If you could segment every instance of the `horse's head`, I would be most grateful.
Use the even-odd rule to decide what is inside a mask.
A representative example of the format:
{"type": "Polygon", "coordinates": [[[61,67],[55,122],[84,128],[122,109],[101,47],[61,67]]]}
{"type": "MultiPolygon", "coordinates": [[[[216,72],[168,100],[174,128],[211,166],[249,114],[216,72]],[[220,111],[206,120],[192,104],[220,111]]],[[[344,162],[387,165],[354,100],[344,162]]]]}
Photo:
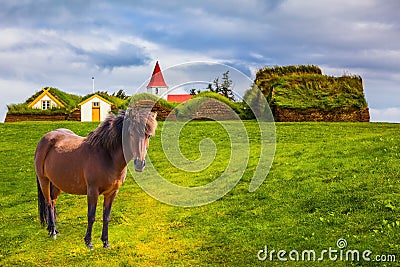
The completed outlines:
{"type": "Polygon", "coordinates": [[[155,133],[157,126],[156,115],[158,114],[152,112],[144,111],[136,109],[128,108],[125,114],[126,118],[128,122],[129,148],[131,152],[131,156],[133,157],[135,170],[139,172],[142,172],[146,164],[145,159],[149,145],[149,140],[155,133]]]}

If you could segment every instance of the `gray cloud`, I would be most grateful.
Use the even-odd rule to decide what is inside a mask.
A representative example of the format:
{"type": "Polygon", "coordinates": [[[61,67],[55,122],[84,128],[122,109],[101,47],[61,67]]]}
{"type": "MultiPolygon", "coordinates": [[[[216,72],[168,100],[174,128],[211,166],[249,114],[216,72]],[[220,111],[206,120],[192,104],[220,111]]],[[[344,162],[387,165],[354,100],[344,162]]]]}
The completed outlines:
{"type": "Polygon", "coordinates": [[[90,16],[90,10],[96,6],[91,0],[84,1],[74,0],[69,1],[65,0],[54,1],[50,0],[36,0],[20,1],[4,0],[2,3],[2,7],[0,11],[0,16],[2,19],[0,25],[5,26],[16,26],[14,25],[33,27],[62,27],[62,25],[66,26],[76,24],[82,22],[83,18],[90,16]]]}
{"type": "Polygon", "coordinates": [[[112,69],[118,67],[123,67],[138,66],[150,63],[150,58],[144,50],[144,49],[133,44],[124,42],[120,42],[117,47],[107,50],[88,50],[74,47],[72,48],[77,54],[85,57],[87,64],[93,64],[101,68],[112,69]]]}

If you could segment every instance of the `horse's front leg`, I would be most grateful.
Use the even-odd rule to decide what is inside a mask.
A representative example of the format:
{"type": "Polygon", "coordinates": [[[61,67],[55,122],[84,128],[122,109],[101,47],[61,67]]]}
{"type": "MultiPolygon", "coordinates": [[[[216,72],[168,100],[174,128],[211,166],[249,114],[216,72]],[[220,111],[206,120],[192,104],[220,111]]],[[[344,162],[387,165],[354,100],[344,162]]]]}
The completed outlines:
{"type": "Polygon", "coordinates": [[[118,191],[116,191],[110,195],[104,196],[103,215],[103,224],[102,235],[101,239],[103,243],[103,247],[106,248],[107,248],[110,246],[108,240],[108,225],[110,220],[110,216],[112,205],[113,202],[118,191]]]}
{"type": "Polygon", "coordinates": [[[87,247],[92,250],[93,249],[92,240],[92,229],[96,214],[96,209],[98,198],[98,193],[96,192],[90,192],[90,190],[88,190],[87,201],[88,199],[88,222],[87,231],[84,240],[87,247]]]}

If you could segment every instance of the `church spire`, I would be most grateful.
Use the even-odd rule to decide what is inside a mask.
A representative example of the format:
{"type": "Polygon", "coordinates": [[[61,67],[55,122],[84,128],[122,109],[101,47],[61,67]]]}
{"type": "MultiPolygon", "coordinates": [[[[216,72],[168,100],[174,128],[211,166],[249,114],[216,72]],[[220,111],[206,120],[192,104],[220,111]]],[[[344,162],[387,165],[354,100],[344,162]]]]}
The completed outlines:
{"type": "Polygon", "coordinates": [[[168,87],[165,81],[160,67],[158,61],[157,61],[155,66],[153,72],[152,76],[147,86],[147,93],[155,95],[158,97],[165,98],[163,99],[167,100],[167,95],[168,87]]]}
{"type": "Polygon", "coordinates": [[[158,61],[157,61],[155,66],[153,72],[151,79],[148,85],[147,84],[147,88],[152,87],[168,87],[167,84],[166,84],[160,67],[158,61]]]}

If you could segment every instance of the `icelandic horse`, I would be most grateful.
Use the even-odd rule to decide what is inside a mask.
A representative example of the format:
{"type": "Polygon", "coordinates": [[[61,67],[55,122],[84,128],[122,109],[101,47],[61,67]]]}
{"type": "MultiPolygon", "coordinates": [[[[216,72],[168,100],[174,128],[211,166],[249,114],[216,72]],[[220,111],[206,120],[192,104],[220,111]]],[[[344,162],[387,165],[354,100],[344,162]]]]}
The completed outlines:
{"type": "Polygon", "coordinates": [[[112,205],[117,193],[127,174],[127,163],[134,159],[135,171],[142,172],[145,166],[145,158],[149,145],[149,138],[155,134],[157,126],[156,113],[130,108],[116,115],[110,114],[99,126],[86,137],[79,136],[67,129],[57,129],[46,134],[42,137],[37,146],[34,159],[38,191],[38,208],[40,220],[43,227],[46,222],[49,235],[55,239],[58,232],[56,228],[56,201],[61,192],[79,195],[87,195],[88,213],[88,222],[86,234],[84,240],[87,247],[93,250],[92,239],[92,227],[95,220],[96,208],[99,195],[104,195],[103,216],[103,225],[101,239],[105,248],[109,247],[108,236],[108,227],[112,205]]]}

